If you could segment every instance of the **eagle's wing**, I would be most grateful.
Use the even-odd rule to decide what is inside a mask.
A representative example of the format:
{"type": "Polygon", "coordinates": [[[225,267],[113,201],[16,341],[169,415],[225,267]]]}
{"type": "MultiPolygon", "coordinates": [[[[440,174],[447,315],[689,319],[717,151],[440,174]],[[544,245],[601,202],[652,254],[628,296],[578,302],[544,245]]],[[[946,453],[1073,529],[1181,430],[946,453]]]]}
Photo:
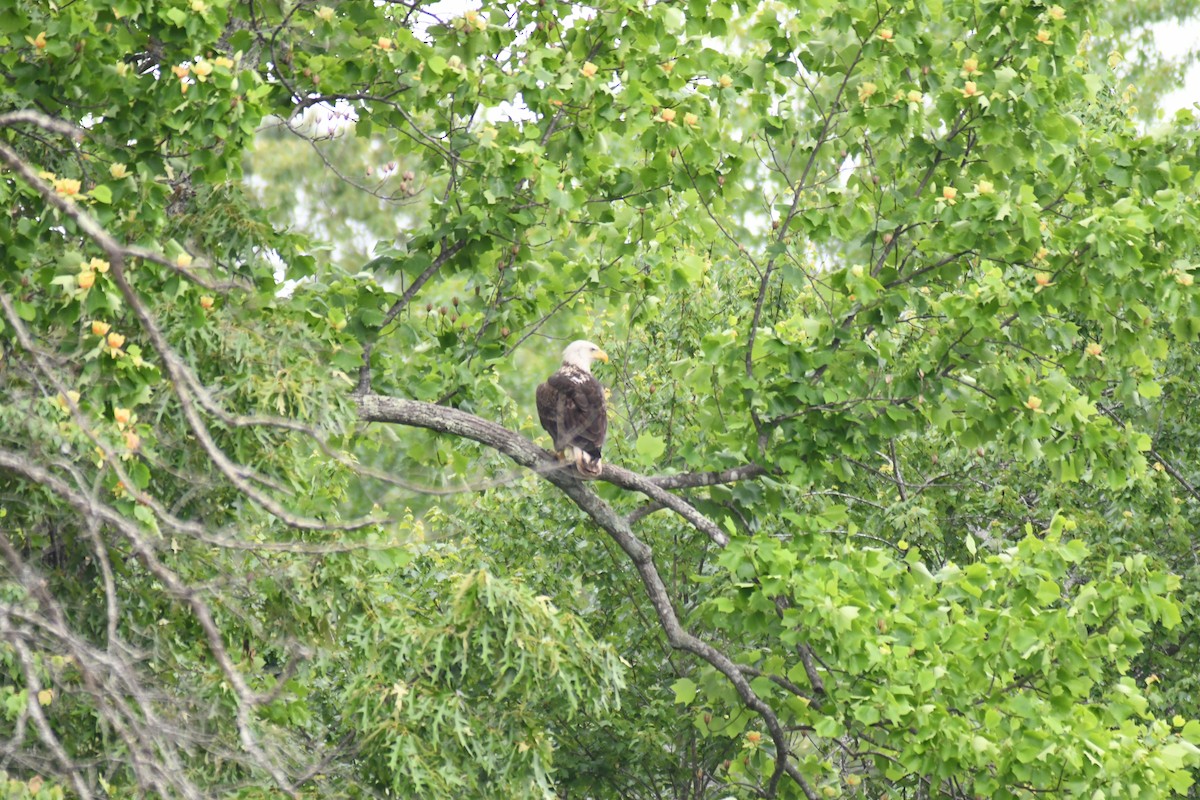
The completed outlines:
{"type": "Polygon", "coordinates": [[[558,405],[560,392],[548,382],[539,385],[536,390],[536,405],[539,419],[543,428],[551,435],[554,450],[561,450],[558,424],[558,405]]]}
{"type": "Polygon", "coordinates": [[[564,446],[573,446],[581,449],[594,459],[599,459],[606,438],[607,418],[603,388],[597,379],[588,373],[576,370],[560,370],[551,376],[546,385],[555,393],[556,406],[555,415],[560,443],[564,446]]]}

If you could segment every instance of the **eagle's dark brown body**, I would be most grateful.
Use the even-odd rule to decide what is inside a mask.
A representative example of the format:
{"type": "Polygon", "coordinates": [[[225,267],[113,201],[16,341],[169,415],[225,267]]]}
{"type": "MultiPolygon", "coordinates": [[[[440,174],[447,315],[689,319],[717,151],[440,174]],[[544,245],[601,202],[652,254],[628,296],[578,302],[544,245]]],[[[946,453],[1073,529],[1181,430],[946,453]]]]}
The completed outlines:
{"type": "Polygon", "coordinates": [[[536,404],[541,424],[552,437],[556,451],[574,451],[574,460],[580,473],[589,477],[597,477],[601,472],[601,453],[607,433],[607,418],[605,397],[602,384],[588,371],[569,364],[563,366],[536,389],[536,404]]]}

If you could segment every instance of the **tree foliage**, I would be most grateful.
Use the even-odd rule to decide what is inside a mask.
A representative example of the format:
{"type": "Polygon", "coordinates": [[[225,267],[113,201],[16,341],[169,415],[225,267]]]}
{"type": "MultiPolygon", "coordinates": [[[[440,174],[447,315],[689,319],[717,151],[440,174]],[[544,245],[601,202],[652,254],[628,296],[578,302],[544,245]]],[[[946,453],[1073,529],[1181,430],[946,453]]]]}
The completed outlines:
{"type": "Polygon", "coordinates": [[[0,516],[0,785],[12,796],[238,795],[548,797],[1142,797],[1189,793],[1200,758],[1195,606],[1196,438],[1188,421],[1196,390],[1197,124],[1191,111],[1149,120],[1162,65],[1122,54],[1160,10],[1018,0],[929,0],[924,3],[518,3],[454,9],[421,3],[78,0],[58,5],[18,2],[0,11],[0,197],[8,222],[0,228],[0,516]],[[532,416],[532,391],[574,337],[605,344],[612,430],[601,482],[583,482],[554,463],[532,416]]]}

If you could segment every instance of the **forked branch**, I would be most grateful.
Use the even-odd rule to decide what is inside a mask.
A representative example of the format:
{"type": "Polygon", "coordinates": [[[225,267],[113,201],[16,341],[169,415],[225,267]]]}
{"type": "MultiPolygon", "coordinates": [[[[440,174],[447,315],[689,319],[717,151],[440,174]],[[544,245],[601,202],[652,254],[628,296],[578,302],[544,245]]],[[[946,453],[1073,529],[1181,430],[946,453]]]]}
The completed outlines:
{"type": "MultiPolygon", "coordinates": [[[[628,523],[584,481],[579,480],[570,469],[561,467],[552,455],[525,438],[494,423],[462,411],[429,403],[367,394],[358,398],[360,418],[365,421],[399,424],[467,438],[497,450],[519,464],[533,470],[562,491],[618,544],[634,564],[670,646],[696,655],[723,674],[733,686],[745,706],[761,717],[775,745],[776,767],[764,795],[774,797],[781,777],[788,774],[811,800],[818,796],[791,760],[787,736],[775,712],[753,690],[742,671],[726,654],[687,631],[679,620],[666,587],[656,567],[651,548],[636,536],[628,523]]],[[[606,463],[599,479],[642,493],[671,508],[723,546],[729,540],[718,527],[683,500],[642,476],[606,463]]]]}

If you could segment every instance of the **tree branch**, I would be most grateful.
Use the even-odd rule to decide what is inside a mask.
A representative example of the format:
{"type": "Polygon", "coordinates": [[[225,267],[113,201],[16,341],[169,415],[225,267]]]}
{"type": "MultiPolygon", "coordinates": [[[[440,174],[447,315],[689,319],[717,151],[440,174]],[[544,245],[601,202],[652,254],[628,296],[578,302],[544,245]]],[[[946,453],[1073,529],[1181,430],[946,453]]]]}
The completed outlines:
{"type": "Polygon", "coordinates": [[[647,479],[652,483],[665,489],[691,488],[718,485],[750,480],[768,474],[768,469],[754,462],[744,465],[719,471],[701,472],[688,472],[669,475],[654,476],[647,479]]]}
{"type": "Polygon", "coordinates": [[[0,448],[0,468],[41,485],[71,506],[85,518],[100,520],[117,531],[129,542],[140,562],[172,596],[188,607],[207,640],[208,650],[232,689],[236,700],[237,725],[242,746],[258,765],[268,773],[283,792],[294,797],[296,792],[284,771],[266,755],[261,747],[252,725],[252,709],[265,699],[254,692],[247,683],[245,677],[234,664],[225,645],[223,636],[208,606],[195,588],[190,586],[160,560],[146,533],[118,511],[94,497],[75,490],[64,480],[46,469],[31,462],[22,453],[0,448]]]}
{"type": "MultiPolygon", "coordinates": [[[[769,473],[766,468],[754,463],[720,471],[680,473],[672,475],[655,476],[648,478],[649,482],[664,489],[688,488],[719,485],[753,479],[769,473]]],[[[652,501],[639,507],[629,514],[627,519],[630,525],[666,507],[662,502],[652,501]]]]}
{"type": "MultiPolygon", "coordinates": [[[[376,395],[357,396],[360,417],[363,421],[392,423],[425,428],[471,439],[501,452],[520,465],[533,470],[557,485],[566,482],[578,483],[580,479],[572,469],[565,467],[550,454],[527,439],[496,424],[460,410],[429,403],[376,395]]],[[[728,545],[728,535],[717,525],[699,512],[685,500],[669,492],[651,479],[605,462],[600,479],[622,488],[638,492],[674,511],[721,547],[728,545]]]]}
{"type": "MultiPolygon", "coordinates": [[[[654,562],[652,550],[634,534],[627,521],[614,511],[591,487],[554,459],[552,455],[521,436],[494,423],[462,411],[429,403],[375,395],[357,397],[360,417],[364,421],[393,423],[422,428],[470,439],[497,450],[521,465],[532,469],[563,492],[617,543],[634,564],[671,647],[697,655],[725,676],[733,686],[744,705],[762,718],[772,738],[776,751],[776,766],[766,794],[774,797],[781,775],[788,774],[809,798],[816,800],[817,795],[791,760],[786,734],[775,713],[753,690],[740,669],[727,655],[689,632],[680,623],[665,585],[654,562]]],[[[715,529],[721,540],[727,542],[725,534],[688,504],[645,477],[606,463],[600,479],[621,487],[641,492],[655,500],[661,500],[698,528],[718,540],[707,528],[715,529]]]]}

